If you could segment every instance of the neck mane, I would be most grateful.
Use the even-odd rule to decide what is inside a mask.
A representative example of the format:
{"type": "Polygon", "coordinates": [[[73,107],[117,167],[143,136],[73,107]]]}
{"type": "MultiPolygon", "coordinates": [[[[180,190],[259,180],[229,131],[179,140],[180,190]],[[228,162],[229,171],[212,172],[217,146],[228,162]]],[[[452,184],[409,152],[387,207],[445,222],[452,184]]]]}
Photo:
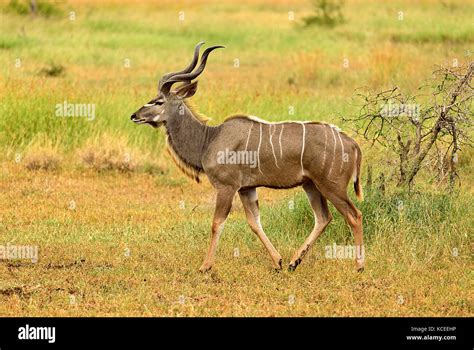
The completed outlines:
{"type": "Polygon", "coordinates": [[[178,107],[178,111],[184,112],[183,116],[177,113],[177,115],[166,123],[167,141],[167,149],[172,158],[184,174],[200,183],[199,175],[203,172],[202,157],[208,146],[216,134],[217,127],[206,126],[206,123],[209,119],[197,112],[189,103],[190,102],[184,102],[178,107]]]}

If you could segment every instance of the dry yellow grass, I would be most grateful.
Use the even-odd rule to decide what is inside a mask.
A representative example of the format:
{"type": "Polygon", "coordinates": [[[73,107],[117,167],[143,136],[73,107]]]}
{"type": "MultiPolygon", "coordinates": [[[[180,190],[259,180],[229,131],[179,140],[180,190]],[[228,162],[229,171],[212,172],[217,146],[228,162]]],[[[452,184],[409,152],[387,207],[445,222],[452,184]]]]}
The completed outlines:
{"type": "Polygon", "coordinates": [[[86,140],[85,144],[77,153],[81,161],[84,166],[98,171],[117,170],[123,172],[135,171],[137,167],[141,165],[141,159],[146,158],[136,149],[132,149],[127,143],[127,139],[122,136],[118,136],[114,137],[110,135],[104,134],[91,140],[86,140]]]}
{"type": "MultiPolygon", "coordinates": [[[[179,184],[169,183],[166,176],[153,177],[145,174],[117,175],[98,175],[93,172],[33,173],[23,170],[22,165],[3,165],[2,172],[0,206],[2,241],[12,244],[35,244],[39,246],[39,261],[35,264],[24,260],[0,261],[0,314],[10,316],[134,315],[205,316],[241,315],[252,316],[304,315],[333,316],[470,316],[473,310],[469,271],[470,262],[467,240],[459,249],[459,257],[453,257],[447,247],[437,250],[435,241],[419,246],[410,245],[406,230],[377,232],[367,243],[367,270],[363,273],[356,273],[352,260],[332,260],[323,258],[324,242],[318,242],[308,257],[295,273],[273,272],[266,253],[246,225],[241,205],[236,201],[219,248],[215,269],[210,274],[202,274],[197,271],[207,247],[213,202],[213,193],[208,183],[198,185],[185,181],[179,184]]],[[[283,255],[286,262],[303,238],[295,232],[288,232],[289,240],[269,231],[269,235],[283,255]]],[[[264,190],[260,192],[263,209],[275,207],[282,200],[290,198],[294,192],[264,190]]],[[[263,214],[263,223],[268,225],[269,217],[263,214]]]]}
{"type": "MultiPolygon", "coordinates": [[[[363,274],[356,274],[353,261],[324,259],[324,246],[334,244],[352,244],[353,239],[338,215],[295,273],[273,273],[267,254],[248,227],[238,200],[224,231],[214,271],[204,275],[197,272],[207,249],[215,192],[207,182],[199,186],[186,180],[164,154],[164,132],[131,124],[128,115],[155,96],[157,75],[183,67],[195,43],[203,39],[210,45],[222,44],[228,47],[211,57],[193,101],[200,111],[212,118],[210,124],[218,124],[229,114],[243,112],[271,120],[323,120],[338,124],[342,115],[351,116],[358,112],[352,101],[355,89],[365,85],[378,89],[394,84],[413,90],[429,78],[435,64],[466,63],[472,44],[472,5],[467,1],[400,1],[383,3],[370,0],[345,1],[344,12],[346,22],[335,28],[299,28],[300,20],[312,11],[310,2],[293,0],[195,1],[69,0],[61,17],[45,19],[0,12],[0,150],[0,245],[38,245],[40,261],[0,260],[0,315],[15,316],[138,316],[227,316],[472,316],[472,216],[467,210],[472,204],[472,151],[464,150],[460,155],[461,194],[447,198],[438,197],[443,189],[426,182],[423,175],[416,188],[424,193],[411,205],[422,208],[419,219],[392,212],[398,194],[359,204],[365,208],[367,267],[363,274]],[[54,117],[55,104],[65,101],[96,104],[97,117],[92,121],[54,117]],[[52,78],[37,74],[52,61],[65,67],[63,76],[52,78]],[[67,16],[69,10],[76,11],[76,21],[70,21],[67,16]],[[179,10],[186,12],[186,21],[178,21],[179,10]],[[294,11],[295,21],[288,20],[288,11],[294,11]],[[100,170],[121,168],[125,173],[100,170]],[[131,67],[124,67],[124,59],[130,59],[131,67]],[[289,115],[289,106],[294,106],[295,115],[289,115]],[[85,160],[90,169],[79,167],[85,160]],[[396,18],[404,10],[405,20],[396,18]],[[23,65],[14,67],[19,57],[23,65]]],[[[286,262],[310,231],[311,220],[298,200],[295,212],[288,210],[288,201],[297,198],[299,190],[277,191],[261,189],[262,223],[286,262]]],[[[359,140],[367,163],[373,163],[375,176],[384,171],[388,178],[396,163],[385,151],[359,140]]],[[[349,134],[351,126],[341,125],[349,134]]]]}

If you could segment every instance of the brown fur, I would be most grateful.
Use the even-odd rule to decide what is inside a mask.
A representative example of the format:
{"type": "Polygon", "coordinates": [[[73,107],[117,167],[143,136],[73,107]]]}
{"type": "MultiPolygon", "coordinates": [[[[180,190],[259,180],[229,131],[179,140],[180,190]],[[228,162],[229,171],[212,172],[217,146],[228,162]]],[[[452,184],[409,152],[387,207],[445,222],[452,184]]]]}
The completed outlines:
{"type": "Polygon", "coordinates": [[[226,219],[231,209],[234,196],[239,193],[250,228],[258,237],[269,253],[275,268],[281,269],[283,259],[263,231],[260,220],[257,192],[257,187],[289,188],[301,185],[308,196],[315,219],[314,228],[303,244],[295,253],[289,265],[289,270],[294,270],[300,263],[315,241],[330,222],[332,218],[328,208],[329,200],[343,216],[353,232],[356,246],[362,253],[355,258],[359,271],[364,267],[362,214],[354,205],[347,195],[348,183],[353,181],[357,199],[363,198],[360,174],[362,155],[360,148],[354,140],[334,126],[319,122],[291,122],[271,123],[241,114],[231,116],[218,126],[206,126],[208,118],[200,115],[186,99],[192,97],[197,89],[197,81],[193,81],[204,70],[209,52],[222,46],[214,46],[206,49],[201,57],[201,65],[193,71],[197,63],[200,48],[203,42],[195,46],[194,57],[190,65],[180,72],[168,73],[160,80],[158,96],[134,113],[130,118],[137,124],[147,123],[155,127],[162,125],[166,128],[168,151],[177,165],[187,175],[199,183],[199,175],[205,173],[217,192],[216,204],[211,231],[211,240],[207,254],[199,271],[206,271],[212,268],[219,238],[226,219]],[[177,82],[184,83],[171,93],[171,86],[177,82]],[[237,162],[236,155],[243,156],[237,162]]]}

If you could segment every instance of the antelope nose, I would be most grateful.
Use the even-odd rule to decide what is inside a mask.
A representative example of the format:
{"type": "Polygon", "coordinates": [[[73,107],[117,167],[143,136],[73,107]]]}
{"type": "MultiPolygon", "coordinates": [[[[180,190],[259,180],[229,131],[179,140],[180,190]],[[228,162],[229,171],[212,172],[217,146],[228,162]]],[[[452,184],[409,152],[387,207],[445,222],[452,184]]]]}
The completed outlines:
{"type": "Polygon", "coordinates": [[[135,120],[136,118],[136,114],[134,114],[136,113],[132,114],[130,118],[131,120],[135,120]]]}

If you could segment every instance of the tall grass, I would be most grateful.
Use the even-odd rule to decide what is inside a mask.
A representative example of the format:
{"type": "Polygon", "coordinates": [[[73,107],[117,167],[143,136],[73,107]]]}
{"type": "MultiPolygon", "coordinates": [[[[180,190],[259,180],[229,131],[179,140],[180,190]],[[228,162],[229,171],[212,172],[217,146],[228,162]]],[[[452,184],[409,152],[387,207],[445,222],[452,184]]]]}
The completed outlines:
{"type": "Polygon", "coordinates": [[[0,123],[1,136],[0,144],[5,154],[20,151],[40,132],[45,133],[67,153],[71,153],[85,141],[102,133],[113,132],[126,136],[132,144],[144,148],[151,153],[164,141],[159,133],[132,125],[128,120],[128,115],[154,96],[158,75],[182,66],[188,61],[192,47],[198,41],[204,39],[210,44],[219,43],[226,45],[227,49],[213,55],[201,80],[198,94],[194,99],[200,110],[214,118],[214,123],[221,122],[227,115],[238,112],[250,113],[272,120],[297,119],[327,120],[338,124],[340,115],[356,113],[357,108],[351,105],[351,97],[355,88],[366,85],[381,86],[390,82],[415,88],[431,71],[433,64],[451,60],[454,53],[461,63],[473,33],[468,20],[473,12],[473,5],[465,2],[447,8],[441,4],[409,3],[389,4],[383,9],[372,3],[347,2],[344,6],[346,21],[337,28],[301,28],[298,24],[300,19],[311,12],[311,2],[293,3],[290,8],[296,15],[295,21],[288,20],[288,7],[279,3],[268,5],[253,0],[245,7],[230,3],[222,4],[211,2],[187,7],[184,21],[178,20],[179,6],[166,3],[162,7],[149,4],[135,5],[133,13],[127,10],[129,5],[117,6],[110,4],[100,6],[87,2],[76,1],[70,6],[77,16],[72,22],[66,12],[49,18],[38,17],[32,22],[4,8],[1,14],[0,57],[2,105],[0,123]],[[96,104],[98,116],[94,122],[55,118],[54,105],[64,101],[96,104]],[[42,77],[50,62],[65,68],[64,75],[42,77]],[[398,8],[407,9],[403,22],[396,17],[398,8]],[[349,59],[349,67],[343,68],[344,58],[349,59]],[[447,43],[453,50],[440,50],[447,43]],[[16,59],[21,59],[21,67],[15,67],[16,59]],[[295,114],[288,114],[289,106],[293,106],[295,114]],[[234,67],[235,59],[239,59],[239,68],[234,67]],[[130,67],[125,67],[124,60],[129,60],[130,67]]]}
{"type": "MultiPolygon", "coordinates": [[[[363,202],[358,202],[353,198],[354,203],[363,213],[363,219],[366,240],[370,241],[379,235],[394,234],[398,230],[403,231],[405,235],[422,239],[439,235],[444,239],[453,235],[460,236],[468,233],[469,229],[466,225],[469,221],[469,205],[472,205],[472,198],[457,194],[449,195],[442,192],[424,193],[410,193],[406,191],[392,190],[388,194],[383,194],[377,191],[371,191],[366,194],[363,202]]],[[[312,212],[305,194],[301,191],[278,205],[265,209],[262,215],[269,231],[275,232],[276,237],[283,239],[292,240],[295,236],[306,237],[312,229],[314,222],[312,212]]],[[[349,228],[344,221],[341,214],[330,205],[333,216],[333,220],[326,230],[325,236],[332,240],[344,242],[353,238],[349,228]]]]}
{"type": "MultiPolygon", "coordinates": [[[[356,204],[363,214],[367,263],[366,273],[356,274],[352,261],[324,259],[324,246],[353,244],[354,239],[342,216],[330,205],[334,218],[295,273],[271,273],[267,254],[248,226],[238,199],[226,224],[218,250],[215,270],[207,276],[196,272],[207,248],[214,204],[213,189],[206,181],[200,186],[190,183],[163,154],[164,131],[133,124],[128,116],[155,96],[159,75],[186,66],[197,41],[227,46],[211,56],[193,101],[199,111],[212,118],[210,125],[220,124],[229,114],[243,112],[271,120],[316,120],[340,124],[341,116],[355,115],[359,109],[352,98],[357,87],[366,86],[378,89],[394,85],[413,92],[429,77],[435,64],[471,61],[474,5],[467,1],[344,1],[344,22],[335,27],[302,27],[302,19],[312,14],[311,1],[262,1],[145,2],[70,0],[53,16],[32,18],[7,9],[8,2],[0,4],[0,212],[1,241],[40,245],[40,262],[36,265],[13,261],[0,264],[0,315],[255,315],[394,316],[473,315],[470,288],[472,229],[472,150],[462,150],[458,160],[462,186],[457,194],[447,195],[424,173],[411,194],[392,187],[388,180],[386,192],[366,189],[365,201],[356,204]],[[64,102],[95,104],[95,119],[55,116],[55,106],[64,102]],[[76,295],[79,307],[69,305],[70,295],[76,295]],[[288,295],[296,295],[295,305],[288,305],[288,295]],[[177,303],[179,295],[186,295],[186,304],[177,303]],[[179,21],[179,11],[185,11],[185,21],[179,21]],[[75,11],[75,21],[69,20],[69,11],[75,11]]],[[[262,224],[267,234],[283,256],[285,264],[311,231],[314,218],[305,195],[300,189],[288,192],[259,189],[262,224]]],[[[385,150],[358,139],[364,154],[363,164],[373,164],[374,180],[383,172],[388,179],[396,163],[385,150]]],[[[351,125],[340,125],[351,136],[351,125]]]]}

